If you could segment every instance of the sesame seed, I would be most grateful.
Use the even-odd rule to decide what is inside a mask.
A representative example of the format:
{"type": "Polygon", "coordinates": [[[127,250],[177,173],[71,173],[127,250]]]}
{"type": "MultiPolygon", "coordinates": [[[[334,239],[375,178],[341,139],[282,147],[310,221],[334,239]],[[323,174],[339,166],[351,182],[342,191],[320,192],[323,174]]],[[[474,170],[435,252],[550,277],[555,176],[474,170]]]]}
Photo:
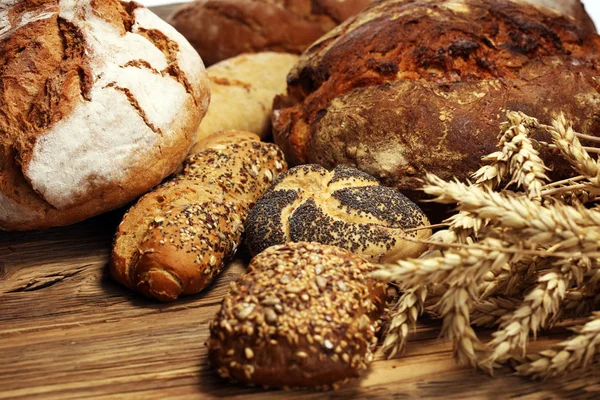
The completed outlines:
{"type": "Polygon", "coordinates": [[[308,356],[308,354],[306,352],[302,351],[298,351],[297,353],[296,351],[296,356],[300,358],[307,358],[308,356]]]}
{"type": "Polygon", "coordinates": [[[326,339],[323,344],[323,345],[326,349],[330,349],[330,351],[334,347],[332,342],[328,339],[326,339]]]}
{"type": "Polygon", "coordinates": [[[251,348],[247,347],[244,349],[244,353],[247,359],[252,359],[254,357],[254,353],[251,348]]]}

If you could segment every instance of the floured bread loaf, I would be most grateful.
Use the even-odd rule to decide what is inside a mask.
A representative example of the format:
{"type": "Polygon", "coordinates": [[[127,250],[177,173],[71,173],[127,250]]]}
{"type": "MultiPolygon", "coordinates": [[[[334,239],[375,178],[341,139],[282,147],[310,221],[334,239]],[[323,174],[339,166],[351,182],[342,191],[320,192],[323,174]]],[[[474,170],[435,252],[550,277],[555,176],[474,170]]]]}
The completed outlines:
{"type": "Polygon", "coordinates": [[[364,276],[373,270],[373,266],[347,250],[315,243],[302,242],[272,247],[254,258],[249,265],[248,272],[240,277],[225,297],[220,310],[210,326],[211,335],[208,344],[209,361],[222,377],[246,383],[278,387],[306,387],[319,388],[334,387],[365,370],[373,357],[373,351],[377,341],[376,335],[385,303],[385,285],[364,276]]]}
{"type": "Polygon", "coordinates": [[[292,53],[300,53],[322,35],[337,25],[366,7],[373,0],[198,0],[184,5],[169,18],[169,22],[188,39],[208,65],[248,52],[274,51],[292,53]]]}
{"type": "MultiPolygon", "coordinates": [[[[255,133],[263,139],[270,134],[272,105],[275,95],[286,93],[286,76],[299,57],[293,54],[270,52],[244,54],[222,61],[207,68],[211,91],[211,102],[206,115],[200,125],[196,141],[199,142],[213,133],[220,131],[237,130],[255,133]]],[[[191,152],[197,152],[195,148],[191,152]]]]}
{"type": "Polygon", "coordinates": [[[0,133],[0,228],[12,230],[34,229],[69,224],[126,204],[150,189],[175,170],[185,157],[193,143],[200,121],[207,109],[209,98],[208,82],[201,59],[181,35],[147,9],[135,2],[111,0],[44,0],[9,1],[0,3],[0,133]]]}
{"type": "MultiPolygon", "coordinates": [[[[479,168],[482,156],[494,152],[499,125],[505,118],[505,110],[521,111],[548,123],[557,113],[564,112],[578,131],[593,135],[600,133],[600,97],[598,81],[600,66],[600,37],[572,19],[549,9],[522,2],[502,0],[388,0],[377,3],[324,36],[307,50],[288,76],[288,94],[275,100],[273,116],[273,135],[291,164],[317,163],[329,168],[339,164],[352,165],[380,179],[382,183],[399,188],[413,199],[422,194],[418,190],[427,171],[446,179],[466,179],[479,168]]],[[[571,175],[570,166],[542,148],[542,156],[553,169],[553,178],[558,179],[571,175]]]]}
{"type": "Polygon", "coordinates": [[[331,172],[318,165],[301,165],[279,176],[266,194],[260,198],[250,213],[246,225],[247,242],[252,254],[257,254],[271,246],[288,242],[312,241],[344,248],[375,262],[394,261],[401,258],[418,257],[423,250],[425,245],[406,240],[405,236],[420,239],[427,238],[432,233],[429,228],[406,233],[404,230],[429,226],[428,219],[418,207],[399,192],[391,188],[381,186],[375,178],[356,169],[340,165],[331,172]]]}

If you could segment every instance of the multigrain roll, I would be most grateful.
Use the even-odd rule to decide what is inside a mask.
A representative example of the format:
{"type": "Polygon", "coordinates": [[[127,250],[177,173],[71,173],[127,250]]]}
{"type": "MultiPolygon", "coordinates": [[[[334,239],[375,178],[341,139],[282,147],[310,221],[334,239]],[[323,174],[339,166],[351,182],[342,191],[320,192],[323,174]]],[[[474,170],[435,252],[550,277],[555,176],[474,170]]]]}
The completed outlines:
{"type": "Polygon", "coordinates": [[[209,97],[208,81],[201,59],[188,42],[173,28],[139,3],[114,0],[93,1],[23,0],[2,0],[0,7],[0,229],[13,230],[39,229],[70,224],[127,204],[155,186],[178,168],[192,146],[200,122],[208,107],[209,97]]]}
{"type": "Polygon", "coordinates": [[[279,149],[274,144],[261,142],[256,135],[245,132],[223,132],[208,137],[197,144],[199,152],[187,158],[182,172],[153,191],[142,197],[124,216],[115,236],[110,268],[113,277],[126,287],[162,301],[173,301],[181,295],[195,294],[205,288],[235,253],[241,240],[248,211],[270,185],[277,175],[287,168],[279,149]]]}
{"type": "MultiPolygon", "coordinates": [[[[446,179],[466,179],[479,168],[482,156],[495,151],[499,124],[504,120],[507,110],[521,111],[548,123],[560,112],[564,112],[578,131],[593,135],[600,133],[600,96],[598,82],[600,66],[600,37],[572,19],[549,9],[521,2],[502,0],[390,0],[377,3],[324,36],[308,49],[288,76],[288,94],[275,100],[273,116],[273,135],[291,165],[317,163],[329,168],[342,164],[354,166],[378,178],[384,185],[398,188],[414,200],[423,194],[418,189],[427,171],[446,179]]],[[[558,180],[572,174],[570,166],[544,147],[540,153],[552,170],[552,177],[558,180]]]]}
{"type": "Polygon", "coordinates": [[[340,23],[365,8],[373,0],[197,0],[181,7],[167,20],[189,40],[208,65],[245,53],[252,52],[273,51],[299,54],[313,42],[340,23]]]}
{"type": "Polygon", "coordinates": [[[404,238],[423,239],[430,236],[429,221],[420,208],[395,189],[381,186],[375,178],[352,167],[338,166],[331,172],[317,164],[297,166],[279,177],[251,211],[246,222],[246,240],[252,254],[257,254],[271,246],[288,242],[312,241],[345,248],[375,262],[393,261],[402,258],[419,256],[425,245],[404,238]],[[416,227],[424,229],[405,232],[416,227]]]}
{"type": "Polygon", "coordinates": [[[250,263],[247,273],[231,286],[214,321],[210,325],[210,338],[208,342],[209,360],[220,376],[244,383],[278,387],[309,387],[316,388],[335,387],[364,370],[372,359],[380,317],[385,306],[385,286],[364,276],[374,268],[363,259],[346,250],[316,243],[290,243],[272,247],[254,258],[250,263]]]}

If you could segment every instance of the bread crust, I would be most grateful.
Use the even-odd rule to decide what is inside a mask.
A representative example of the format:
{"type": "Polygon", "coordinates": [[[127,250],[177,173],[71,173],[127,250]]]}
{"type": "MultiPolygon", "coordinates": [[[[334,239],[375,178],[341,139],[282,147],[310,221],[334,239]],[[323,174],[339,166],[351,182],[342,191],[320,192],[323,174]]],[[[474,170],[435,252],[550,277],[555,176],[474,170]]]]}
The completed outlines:
{"type": "Polygon", "coordinates": [[[314,41],[341,22],[365,8],[372,0],[198,0],[181,7],[167,20],[188,39],[208,65],[245,53],[252,52],[272,51],[290,53],[301,53],[314,41]]]}
{"type": "Polygon", "coordinates": [[[256,135],[245,132],[225,132],[215,134],[198,143],[198,153],[187,158],[182,172],[141,198],[125,215],[115,235],[110,266],[112,276],[120,283],[147,296],[163,301],[173,301],[181,295],[195,294],[207,286],[234,254],[241,240],[245,219],[249,209],[268,187],[276,176],[287,168],[281,152],[274,144],[260,142],[256,135]]]}
{"type": "Polygon", "coordinates": [[[363,371],[372,359],[380,317],[385,303],[385,285],[365,277],[373,267],[363,259],[346,250],[316,243],[303,242],[274,246],[254,258],[247,271],[231,288],[214,320],[210,325],[208,348],[210,363],[222,377],[245,383],[276,387],[306,387],[319,388],[334,387],[363,371]]]}
{"type": "Polygon", "coordinates": [[[210,95],[207,79],[202,62],[189,43],[171,27],[138,3],[117,0],[69,2],[27,0],[2,4],[0,11],[4,25],[0,30],[1,63],[0,114],[0,156],[0,228],[8,230],[30,230],[70,224],[126,204],[156,185],[180,165],[193,143],[199,123],[207,109],[210,95]]]}
{"type": "MultiPolygon", "coordinates": [[[[596,34],[574,24],[573,20],[541,7],[501,0],[417,1],[392,1],[376,4],[326,35],[307,50],[288,77],[288,94],[277,98],[274,105],[273,126],[275,140],[282,148],[290,164],[319,163],[329,168],[339,164],[351,165],[370,173],[387,185],[397,187],[413,198],[426,171],[448,178],[465,179],[480,166],[480,157],[494,151],[499,122],[505,120],[505,110],[520,110],[547,122],[562,110],[579,131],[594,135],[599,131],[600,99],[596,80],[600,40],[596,34]]],[[[558,180],[569,168],[545,148],[542,153],[558,180]]]]}

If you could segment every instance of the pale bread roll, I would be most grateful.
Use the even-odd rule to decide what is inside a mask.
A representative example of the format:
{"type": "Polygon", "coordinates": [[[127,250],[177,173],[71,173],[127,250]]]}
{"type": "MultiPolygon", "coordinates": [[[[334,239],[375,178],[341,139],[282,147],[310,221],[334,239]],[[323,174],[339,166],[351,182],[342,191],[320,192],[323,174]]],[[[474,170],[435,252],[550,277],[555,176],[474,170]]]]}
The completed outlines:
{"type": "MultiPolygon", "coordinates": [[[[214,132],[232,130],[240,130],[254,133],[264,138],[270,133],[270,119],[274,97],[285,92],[287,74],[298,59],[298,55],[270,52],[263,53],[245,54],[223,61],[208,68],[207,72],[210,80],[211,93],[211,103],[207,113],[200,126],[198,135],[197,142],[202,140],[214,132]]],[[[195,147],[191,152],[197,152],[199,148],[195,147]]]]}

